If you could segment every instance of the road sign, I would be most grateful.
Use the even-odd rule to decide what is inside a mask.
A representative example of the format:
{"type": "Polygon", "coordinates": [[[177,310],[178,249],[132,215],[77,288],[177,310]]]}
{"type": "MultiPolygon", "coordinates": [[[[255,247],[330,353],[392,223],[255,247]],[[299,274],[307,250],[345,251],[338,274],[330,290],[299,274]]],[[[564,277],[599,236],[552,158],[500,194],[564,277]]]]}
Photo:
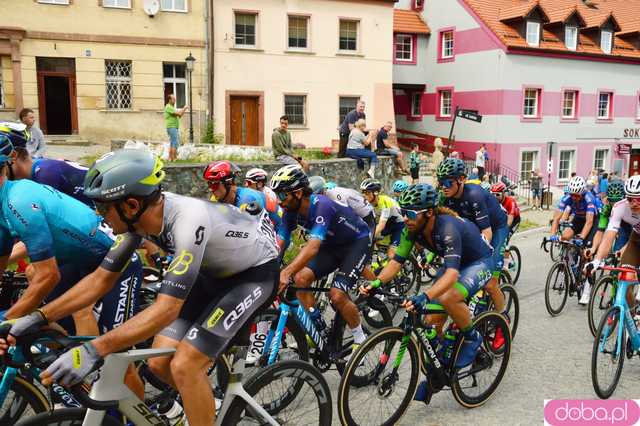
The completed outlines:
{"type": "Polygon", "coordinates": [[[458,117],[473,121],[480,123],[482,120],[482,116],[478,112],[474,110],[469,110],[461,109],[457,111],[457,115],[458,117]]]}
{"type": "Polygon", "coordinates": [[[549,160],[547,164],[547,171],[548,173],[552,173],[553,171],[553,161],[551,160],[549,160]]]}

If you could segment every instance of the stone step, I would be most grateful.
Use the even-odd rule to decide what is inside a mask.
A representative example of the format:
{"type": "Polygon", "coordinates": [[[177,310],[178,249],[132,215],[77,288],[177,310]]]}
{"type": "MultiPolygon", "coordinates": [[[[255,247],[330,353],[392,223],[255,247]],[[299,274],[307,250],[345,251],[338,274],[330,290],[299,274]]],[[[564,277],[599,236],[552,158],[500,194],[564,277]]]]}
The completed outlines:
{"type": "Polygon", "coordinates": [[[48,145],[76,146],[90,146],[93,144],[89,140],[81,139],[76,136],[48,136],[44,138],[48,145]]]}

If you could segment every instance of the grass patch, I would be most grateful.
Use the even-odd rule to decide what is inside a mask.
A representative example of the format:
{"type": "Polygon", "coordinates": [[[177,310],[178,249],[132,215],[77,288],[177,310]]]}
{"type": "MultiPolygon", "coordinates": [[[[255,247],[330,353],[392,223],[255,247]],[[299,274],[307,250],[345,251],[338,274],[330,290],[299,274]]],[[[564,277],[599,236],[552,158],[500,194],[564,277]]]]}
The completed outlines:
{"type": "Polygon", "coordinates": [[[528,219],[522,219],[518,229],[518,232],[522,232],[531,229],[537,228],[542,226],[544,225],[530,220],[528,219]]]}
{"type": "Polygon", "coordinates": [[[88,155],[81,157],[78,161],[79,164],[83,166],[90,167],[92,166],[95,161],[103,155],[104,154],[94,154],[92,155],[88,155]]]}

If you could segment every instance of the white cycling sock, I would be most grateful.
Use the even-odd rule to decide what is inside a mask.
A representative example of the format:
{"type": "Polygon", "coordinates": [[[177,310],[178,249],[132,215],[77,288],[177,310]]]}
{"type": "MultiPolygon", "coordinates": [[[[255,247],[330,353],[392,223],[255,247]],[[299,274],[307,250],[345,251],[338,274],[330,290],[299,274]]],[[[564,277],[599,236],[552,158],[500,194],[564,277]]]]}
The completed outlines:
{"type": "Polygon", "coordinates": [[[360,324],[355,328],[350,330],[353,336],[355,345],[356,344],[360,344],[362,343],[366,340],[366,336],[362,328],[361,324],[360,324]]]}
{"type": "Polygon", "coordinates": [[[371,165],[368,171],[368,174],[372,177],[370,178],[374,178],[375,165],[371,165]]]}

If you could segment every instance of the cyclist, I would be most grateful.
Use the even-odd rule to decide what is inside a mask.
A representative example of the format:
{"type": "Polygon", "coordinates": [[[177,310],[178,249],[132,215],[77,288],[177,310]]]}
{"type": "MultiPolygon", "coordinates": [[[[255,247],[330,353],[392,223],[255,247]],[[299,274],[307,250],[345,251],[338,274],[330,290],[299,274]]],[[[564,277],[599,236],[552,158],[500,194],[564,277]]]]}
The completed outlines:
{"type": "Polygon", "coordinates": [[[269,199],[265,193],[246,187],[240,187],[236,185],[236,177],[240,171],[236,165],[226,160],[222,160],[213,162],[206,167],[203,173],[203,178],[208,184],[212,194],[211,200],[234,205],[239,208],[244,209],[248,204],[255,203],[267,211],[272,222],[277,229],[280,225],[282,220],[282,211],[278,205],[277,200],[269,199]]]}
{"type": "MultiPolygon", "coordinates": [[[[508,195],[508,187],[502,182],[497,182],[490,189],[492,194],[496,197],[507,214],[507,224],[509,228],[509,235],[505,244],[507,247],[511,238],[518,228],[521,221],[520,211],[515,198],[508,195]]],[[[507,249],[505,249],[504,264],[503,268],[508,269],[511,258],[510,253],[507,249]]]]}
{"type": "MultiPolygon", "coordinates": [[[[438,194],[432,186],[427,184],[417,184],[409,187],[402,195],[399,201],[406,224],[400,245],[393,260],[380,272],[377,279],[361,290],[363,294],[388,282],[400,271],[403,263],[408,259],[414,244],[418,243],[432,252],[443,257],[445,271],[427,291],[411,297],[403,304],[408,311],[424,309],[428,303],[440,303],[465,336],[463,348],[456,367],[463,367],[473,362],[478,349],[482,342],[482,336],[473,328],[469,309],[465,303],[465,299],[484,287],[490,279],[493,265],[492,250],[475,225],[448,208],[438,206],[438,194]]],[[[440,334],[446,317],[442,315],[434,315],[429,319],[431,323],[436,324],[440,334]]]]}
{"type": "MultiPolygon", "coordinates": [[[[597,230],[593,238],[591,248],[587,250],[587,257],[591,257],[589,254],[596,253],[601,242],[608,225],[612,210],[614,205],[625,198],[624,182],[620,180],[614,180],[608,185],[602,208],[599,212],[599,216],[597,230]]],[[[631,231],[629,225],[623,222],[620,227],[617,237],[613,246],[613,252],[617,252],[623,249],[627,242],[631,231]]]]}
{"type": "Polygon", "coordinates": [[[149,366],[156,375],[179,390],[190,426],[212,426],[215,416],[214,400],[207,374],[211,361],[221,355],[239,332],[248,333],[247,324],[259,310],[272,302],[276,294],[278,274],[278,250],[272,225],[265,211],[255,216],[245,213],[232,206],[187,197],[161,191],[160,184],[164,177],[162,161],[145,150],[122,150],[104,155],[89,170],[85,184],[85,194],[94,200],[98,209],[119,237],[100,266],[60,298],[42,308],[43,318],[30,322],[22,317],[13,327],[20,326],[22,332],[41,325],[45,319],[53,321],[92,303],[102,294],[109,290],[143,237],[148,237],[174,256],[174,261],[165,273],[159,295],[154,303],[119,327],[92,341],[69,351],[55,361],[42,375],[44,384],[54,380],[66,385],[77,383],[101,364],[103,357],[154,336],[154,348],[176,347],[176,352],[171,356],[149,359],[149,366]]]}
{"type": "Polygon", "coordinates": [[[491,296],[497,311],[501,313],[504,308],[504,296],[498,286],[498,280],[503,264],[505,246],[509,233],[506,214],[495,197],[488,192],[483,190],[479,185],[466,183],[466,173],[464,161],[456,158],[447,158],[439,166],[436,172],[439,184],[443,191],[445,198],[442,206],[452,209],[462,217],[474,223],[493,248],[494,269],[493,276],[485,288],[491,296]]]}
{"type": "Polygon", "coordinates": [[[267,204],[274,203],[278,203],[275,193],[271,190],[267,184],[267,179],[268,175],[266,171],[260,168],[253,168],[248,170],[245,176],[245,186],[258,191],[264,193],[267,200],[267,204]]]}
{"type": "Polygon", "coordinates": [[[379,180],[368,178],[361,182],[360,189],[365,198],[374,208],[378,217],[378,223],[373,234],[374,240],[383,237],[390,236],[390,244],[387,251],[388,258],[391,259],[395,255],[395,251],[400,241],[402,232],[404,228],[404,220],[400,212],[400,208],[397,202],[389,196],[381,193],[382,186],[379,180]]]}
{"type": "Polygon", "coordinates": [[[409,184],[403,180],[396,180],[393,184],[392,189],[394,194],[393,198],[397,201],[399,198],[402,192],[404,192],[409,186],[409,184]]]}
{"type": "MultiPolygon", "coordinates": [[[[280,272],[280,291],[284,290],[292,278],[297,286],[309,287],[312,282],[325,276],[337,269],[329,296],[332,304],[347,322],[354,339],[354,349],[362,343],[366,337],[362,328],[358,309],[350,299],[347,293],[355,284],[370,256],[370,232],[366,223],[356,215],[354,211],[345,205],[331,200],[327,196],[314,194],[309,186],[309,179],[299,165],[288,165],[281,168],[272,176],[270,186],[276,193],[284,210],[283,225],[279,229],[279,235],[283,243],[283,252],[287,248],[292,232],[299,224],[309,232],[309,240],[292,262],[280,272]]],[[[314,305],[314,296],[308,292],[299,292],[298,298],[308,310],[314,305]]]]}
{"type": "Polygon", "coordinates": [[[558,241],[558,236],[556,235],[561,217],[566,216],[566,209],[570,208],[574,216],[569,225],[563,232],[561,238],[566,241],[576,237],[578,245],[582,245],[584,241],[589,241],[595,232],[594,218],[597,213],[597,208],[595,202],[595,198],[592,193],[587,191],[585,179],[579,176],[575,176],[569,181],[568,188],[569,193],[562,198],[554,215],[551,228],[551,241],[558,241]]]}

